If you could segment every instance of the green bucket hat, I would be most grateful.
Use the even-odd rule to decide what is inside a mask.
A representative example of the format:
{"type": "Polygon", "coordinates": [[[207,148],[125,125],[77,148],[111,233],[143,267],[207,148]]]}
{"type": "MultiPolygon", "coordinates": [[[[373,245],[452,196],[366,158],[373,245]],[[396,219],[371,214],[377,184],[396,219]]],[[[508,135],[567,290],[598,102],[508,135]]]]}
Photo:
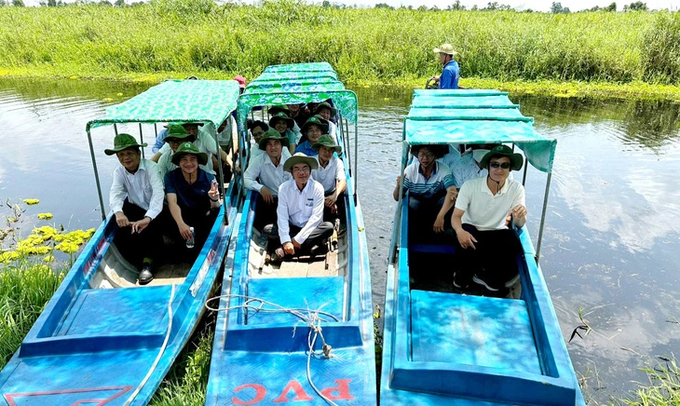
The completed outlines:
{"type": "Polygon", "coordinates": [[[523,156],[518,153],[513,153],[511,148],[505,145],[498,145],[493,148],[481,159],[480,164],[482,168],[488,168],[489,163],[492,157],[509,157],[511,161],[511,170],[518,170],[522,168],[523,164],[523,156]]]}
{"type": "Polygon", "coordinates": [[[333,137],[328,134],[323,134],[320,138],[316,143],[312,145],[312,149],[318,151],[322,146],[334,149],[336,153],[340,154],[342,150],[341,146],[337,145],[333,137]]]}
{"type": "Polygon", "coordinates": [[[164,140],[168,143],[168,139],[173,139],[184,140],[188,138],[193,138],[193,136],[189,134],[183,126],[178,124],[174,124],[169,126],[166,136],[164,140]]]}
{"type": "Polygon", "coordinates": [[[282,120],[286,121],[288,129],[289,128],[293,128],[295,124],[295,123],[294,119],[290,118],[286,113],[282,112],[278,112],[270,118],[268,123],[270,127],[274,128],[274,123],[280,120],[282,120]]]}
{"type": "Polygon", "coordinates": [[[146,147],[147,143],[138,144],[134,137],[128,134],[122,133],[115,136],[114,141],[114,147],[111,149],[105,149],[104,151],[106,155],[112,155],[125,149],[136,147],[146,147]]]}
{"type": "Polygon", "coordinates": [[[314,115],[305,122],[300,130],[303,135],[305,135],[310,125],[318,125],[321,130],[323,135],[324,134],[328,133],[329,129],[329,122],[319,115],[314,115]]]}
{"type": "Polygon", "coordinates": [[[336,109],[333,107],[327,102],[323,102],[318,104],[314,112],[317,114],[323,109],[325,108],[330,109],[331,113],[331,117],[335,116],[337,113],[337,109],[336,109]]]}
{"type": "Polygon", "coordinates": [[[172,156],[172,163],[179,166],[179,162],[184,155],[191,154],[196,156],[199,164],[204,166],[207,162],[207,154],[199,151],[197,147],[193,143],[185,142],[180,145],[176,151],[172,156]]]}
{"type": "Polygon", "coordinates": [[[268,108],[268,113],[271,117],[279,113],[285,113],[288,117],[290,113],[290,112],[288,107],[285,105],[276,105],[268,108]]]}
{"type": "Polygon", "coordinates": [[[295,153],[294,155],[286,160],[284,164],[284,171],[290,171],[294,165],[301,163],[307,164],[312,169],[318,169],[318,161],[314,157],[310,157],[303,153],[295,153]]]}
{"type": "Polygon", "coordinates": [[[287,137],[282,136],[279,132],[274,129],[270,129],[265,132],[258,144],[259,148],[264,151],[269,140],[279,140],[283,146],[289,146],[289,141],[287,137]]]}

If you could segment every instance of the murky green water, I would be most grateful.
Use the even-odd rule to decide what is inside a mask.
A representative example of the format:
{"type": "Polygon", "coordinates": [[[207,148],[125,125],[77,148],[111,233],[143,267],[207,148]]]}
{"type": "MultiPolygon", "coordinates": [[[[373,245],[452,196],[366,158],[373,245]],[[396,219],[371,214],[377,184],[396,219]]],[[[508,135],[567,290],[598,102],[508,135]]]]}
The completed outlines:
{"type": "MultiPolygon", "coordinates": [[[[626,397],[638,382],[647,382],[639,368],[655,364],[658,356],[669,357],[680,348],[680,287],[677,275],[680,258],[680,105],[666,102],[603,101],[529,97],[513,97],[525,115],[535,117],[537,131],[559,140],[542,251],[541,264],[566,341],[579,324],[579,308],[593,331],[583,339],[577,337],[567,345],[578,375],[583,376],[585,397],[599,402],[626,397]]],[[[39,197],[41,204],[28,208],[27,215],[48,211],[56,215],[53,221],[70,229],[96,227],[101,219],[84,127],[87,121],[104,115],[105,108],[145,90],[146,86],[109,82],[93,82],[70,80],[4,80],[0,80],[0,200],[39,197]]],[[[393,89],[355,88],[360,100],[359,191],[365,213],[373,277],[374,302],[383,302],[386,264],[394,206],[391,194],[398,168],[402,120],[410,102],[411,93],[393,89]]],[[[546,175],[530,169],[526,183],[531,235],[536,239],[546,175]]],[[[104,190],[108,190],[116,159],[99,154],[97,158],[104,190]]],[[[99,153],[112,141],[107,131],[93,133],[95,148],[99,153]]]]}

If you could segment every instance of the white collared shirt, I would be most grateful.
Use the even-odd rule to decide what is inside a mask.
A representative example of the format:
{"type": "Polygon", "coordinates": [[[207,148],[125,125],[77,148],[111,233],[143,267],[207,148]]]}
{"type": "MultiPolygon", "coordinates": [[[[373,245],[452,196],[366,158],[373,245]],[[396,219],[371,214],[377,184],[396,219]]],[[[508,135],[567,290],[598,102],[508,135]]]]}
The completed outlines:
{"type": "Polygon", "coordinates": [[[129,202],[138,206],[146,211],[145,215],[153,219],[161,212],[163,207],[164,191],[163,184],[157,164],[152,161],[145,159],[141,159],[138,170],[134,174],[127,171],[124,166],[120,165],[113,171],[113,183],[110,192],[109,202],[111,209],[114,213],[122,211],[125,198],[127,197],[129,202]]]}
{"type": "Polygon", "coordinates": [[[461,188],[455,203],[455,208],[463,210],[462,223],[474,225],[480,231],[500,229],[506,229],[506,218],[510,210],[520,204],[525,206],[525,193],[524,188],[520,183],[508,178],[499,192],[493,195],[487,184],[487,177],[467,180],[461,188]]]}
{"type": "MultiPolygon", "coordinates": [[[[335,156],[333,156],[325,168],[323,168],[320,163],[317,169],[312,170],[311,175],[313,179],[322,184],[325,193],[334,191],[338,181],[346,178],[343,161],[335,156]]],[[[317,154],[315,157],[318,163],[319,159],[317,154]]]]}
{"type": "Polygon", "coordinates": [[[319,183],[310,178],[301,192],[298,188],[294,179],[289,180],[285,182],[279,187],[278,194],[279,199],[277,209],[277,221],[279,237],[282,244],[291,241],[289,223],[302,228],[300,232],[292,238],[300,244],[304,243],[313,230],[320,224],[323,218],[324,202],[324,195],[323,186],[319,183]]]}
{"type": "Polygon", "coordinates": [[[290,172],[284,172],[283,167],[286,160],[291,157],[290,153],[287,147],[282,146],[282,152],[280,161],[278,166],[275,166],[266,152],[252,159],[249,164],[244,174],[244,179],[245,187],[250,190],[255,190],[259,192],[265,185],[276,197],[280,185],[287,180],[292,178],[290,172]]]}

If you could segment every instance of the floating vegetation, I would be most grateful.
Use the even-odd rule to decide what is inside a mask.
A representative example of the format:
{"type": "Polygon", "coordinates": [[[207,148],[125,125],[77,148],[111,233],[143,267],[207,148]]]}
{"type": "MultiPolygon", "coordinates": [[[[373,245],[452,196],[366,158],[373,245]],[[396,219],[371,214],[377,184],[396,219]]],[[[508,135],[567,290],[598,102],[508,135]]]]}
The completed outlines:
{"type": "Polygon", "coordinates": [[[37,215],[38,219],[43,220],[50,220],[53,218],[53,214],[51,213],[40,213],[37,215]]]}
{"type": "Polygon", "coordinates": [[[39,199],[23,199],[23,202],[28,205],[36,205],[40,202],[39,199]]]}

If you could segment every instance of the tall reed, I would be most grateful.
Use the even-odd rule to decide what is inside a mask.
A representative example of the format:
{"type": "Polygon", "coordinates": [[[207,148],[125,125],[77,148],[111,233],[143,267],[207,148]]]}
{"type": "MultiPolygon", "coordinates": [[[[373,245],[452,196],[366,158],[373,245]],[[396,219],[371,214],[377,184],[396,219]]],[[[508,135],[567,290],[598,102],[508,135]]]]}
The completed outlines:
{"type": "Polygon", "coordinates": [[[118,76],[128,73],[182,72],[208,76],[216,73],[241,74],[252,78],[270,64],[322,61],[329,61],[344,80],[390,81],[426,77],[441,70],[432,48],[449,41],[458,51],[463,76],[512,80],[557,80],[627,82],[640,79],[676,83],[680,76],[677,47],[660,58],[650,54],[649,48],[662,40],[659,33],[670,32],[677,38],[677,14],[642,12],[617,13],[591,12],[555,15],[542,13],[401,10],[378,9],[338,9],[306,4],[297,0],[264,1],[260,6],[230,4],[218,6],[208,0],[155,0],[150,4],[133,7],[104,7],[93,5],[40,8],[0,7],[0,68],[11,69],[30,68],[57,75],[118,76]]]}

